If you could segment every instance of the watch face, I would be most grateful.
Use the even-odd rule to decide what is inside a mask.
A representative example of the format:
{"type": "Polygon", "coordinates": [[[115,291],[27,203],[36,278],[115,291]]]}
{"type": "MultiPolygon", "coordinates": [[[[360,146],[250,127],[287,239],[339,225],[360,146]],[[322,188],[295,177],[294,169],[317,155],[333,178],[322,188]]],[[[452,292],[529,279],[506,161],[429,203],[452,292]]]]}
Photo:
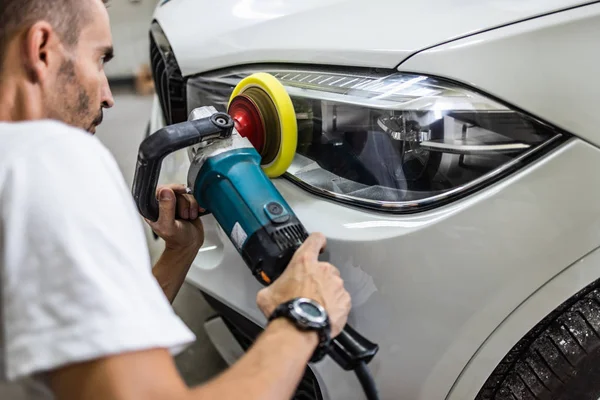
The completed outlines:
{"type": "Polygon", "coordinates": [[[321,317],[322,315],[321,311],[314,304],[310,303],[305,303],[305,302],[299,304],[300,309],[309,315],[316,318],[317,317],[321,317]]]}
{"type": "Polygon", "coordinates": [[[307,299],[302,298],[297,300],[294,305],[297,314],[301,317],[308,321],[319,324],[324,322],[326,319],[326,312],[319,304],[307,299]]]}

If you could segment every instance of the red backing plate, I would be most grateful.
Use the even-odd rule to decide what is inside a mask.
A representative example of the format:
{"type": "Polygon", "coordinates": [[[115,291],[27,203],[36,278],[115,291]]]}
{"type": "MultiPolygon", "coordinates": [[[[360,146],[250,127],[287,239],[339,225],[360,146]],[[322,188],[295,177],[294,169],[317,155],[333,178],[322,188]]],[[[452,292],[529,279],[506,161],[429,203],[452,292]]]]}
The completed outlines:
{"type": "Polygon", "coordinates": [[[234,121],[236,130],[240,133],[240,135],[249,139],[249,140],[259,153],[263,151],[265,140],[265,131],[262,116],[256,104],[252,99],[245,95],[242,94],[237,96],[231,101],[228,112],[234,121]]]}

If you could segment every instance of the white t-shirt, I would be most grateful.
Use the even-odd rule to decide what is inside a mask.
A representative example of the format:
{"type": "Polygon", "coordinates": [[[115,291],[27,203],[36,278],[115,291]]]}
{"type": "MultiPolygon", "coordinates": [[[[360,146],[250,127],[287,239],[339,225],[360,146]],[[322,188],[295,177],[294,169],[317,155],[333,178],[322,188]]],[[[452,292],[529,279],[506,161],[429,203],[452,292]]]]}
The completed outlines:
{"type": "Polygon", "coordinates": [[[72,363],[124,352],[160,347],[170,349],[175,355],[196,338],[175,314],[152,273],[142,222],[130,192],[114,159],[99,140],[83,131],[52,121],[34,121],[21,123],[0,123],[0,394],[20,390],[28,393],[23,399],[51,399],[52,395],[36,374],[72,363]]]}

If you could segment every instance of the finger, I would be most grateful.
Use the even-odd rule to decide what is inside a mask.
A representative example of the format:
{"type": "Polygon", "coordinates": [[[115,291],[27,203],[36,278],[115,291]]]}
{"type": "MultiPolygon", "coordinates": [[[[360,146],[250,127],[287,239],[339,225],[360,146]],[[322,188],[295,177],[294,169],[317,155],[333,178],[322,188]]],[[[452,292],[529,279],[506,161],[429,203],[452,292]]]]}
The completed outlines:
{"type": "Polygon", "coordinates": [[[189,194],[191,193],[191,189],[188,189],[187,185],[174,185],[176,186],[172,189],[178,194],[189,194]]]}
{"type": "Polygon", "coordinates": [[[343,279],[339,276],[335,276],[331,279],[333,280],[332,285],[333,283],[334,287],[338,287],[345,291],[344,283],[343,279]]]}
{"type": "Polygon", "coordinates": [[[169,189],[173,191],[174,193],[178,194],[182,194],[186,193],[187,186],[182,184],[165,184],[167,185],[162,185],[158,186],[156,191],[156,195],[158,198],[159,193],[164,189],[169,189]]]}
{"type": "Polygon", "coordinates": [[[352,306],[352,298],[349,292],[345,291],[344,300],[348,311],[349,310],[350,310],[352,306]]]}
{"type": "Polygon", "coordinates": [[[336,276],[340,277],[341,275],[339,269],[337,268],[333,265],[329,263],[325,262],[320,262],[319,264],[322,268],[336,276]]]}
{"type": "Polygon", "coordinates": [[[190,218],[190,206],[188,198],[184,195],[178,195],[177,198],[177,206],[178,216],[183,219],[187,219],[186,220],[190,218]]]}
{"type": "Polygon", "coordinates": [[[319,258],[319,254],[325,247],[327,240],[322,233],[312,233],[302,244],[296,253],[306,261],[317,261],[319,258]]]}
{"type": "Polygon", "coordinates": [[[175,193],[171,189],[167,188],[163,188],[159,193],[159,216],[158,220],[156,224],[161,226],[162,229],[169,229],[175,222],[175,216],[176,204],[175,193]]]}
{"type": "Polygon", "coordinates": [[[144,219],[144,220],[150,227],[154,229],[155,225],[159,224],[158,223],[158,219],[157,221],[153,221],[149,219],[145,218],[144,219]]]}
{"type": "Polygon", "coordinates": [[[189,202],[190,218],[192,220],[194,220],[198,218],[199,214],[199,206],[194,196],[190,194],[183,195],[187,200],[189,202]]]}

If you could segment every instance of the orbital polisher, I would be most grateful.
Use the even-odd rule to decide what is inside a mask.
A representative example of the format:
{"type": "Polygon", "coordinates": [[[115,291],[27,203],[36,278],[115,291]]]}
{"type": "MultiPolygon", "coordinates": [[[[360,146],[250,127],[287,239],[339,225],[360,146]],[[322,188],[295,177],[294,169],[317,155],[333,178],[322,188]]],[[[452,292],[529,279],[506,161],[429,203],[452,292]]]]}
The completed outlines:
{"type": "MultiPolygon", "coordinates": [[[[292,163],[297,147],[297,122],[293,104],[283,85],[274,76],[264,73],[255,73],[242,80],[234,89],[229,101],[227,113],[219,112],[212,106],[196,108],[190,114],[188,121],[168,126],[147,137],[140,145],[133,186],[133,196],[140,212],[148,220],[157,221],[159,213],[156,191],[162,160],[170,153],[186,148],[192,162],[188,174],[188,184],[199,205],[215,218],[256,278],[262,285],[269,285],[280,276],[296,251],[308,236],[307,231],[270,179],[281,176],[292,163]]],[[[366,366],[379,350],[376,346],[347,325],[342,333],[332,340],[328,353],[343,369],[355,371],[369,399],[377,399],[375,386],[366,366]]]]}

